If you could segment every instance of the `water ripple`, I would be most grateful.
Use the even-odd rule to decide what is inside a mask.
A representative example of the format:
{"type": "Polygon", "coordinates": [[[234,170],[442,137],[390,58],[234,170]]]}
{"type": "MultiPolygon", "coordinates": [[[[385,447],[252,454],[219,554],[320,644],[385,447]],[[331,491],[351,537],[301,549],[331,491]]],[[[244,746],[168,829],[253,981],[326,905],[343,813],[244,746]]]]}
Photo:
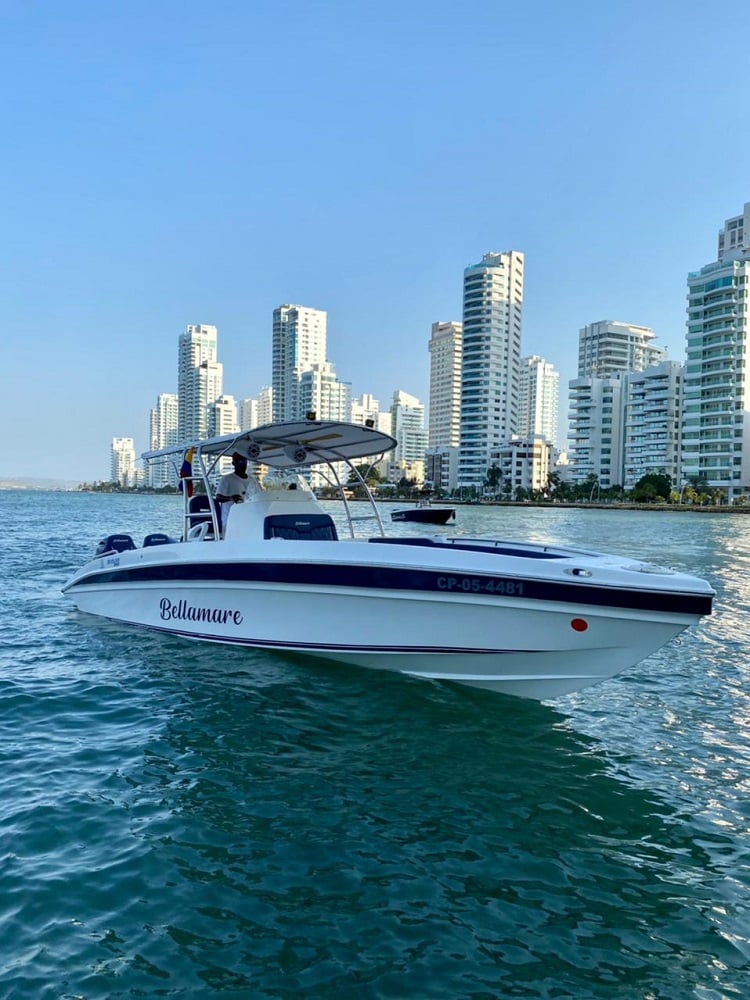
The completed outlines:
{"type": "MultiPolygon", "coordinates": [[[[663,515],[657,541],[666,561],[708,574],[718,587],[717,615],[622,678],[547,706],[311,660],[209,648],[92,620],[73,612],[57,591],[64,577],[106,530],[169,527],[173,499],[45,495],[2,556],[6,579],[0,616],[0,998],[226,997],[523,998],[741,998],[750,993],[748,888],[750,717],[748,709],[745,572],[750,533],[731,518],[663,515]],[[88,523],[91,537],[68,542],[71,524],[88,523]]],[[[621,515],[604,512],[502,512],[505,534],[608,547],[621,515]]],[[[648,516],[630,519],[627,544],[647,548],[654,523],[648,516]]],[[[498,513],[470,511],[461,522],[469,533],[481,533],[471,521],[498,513]]]]}

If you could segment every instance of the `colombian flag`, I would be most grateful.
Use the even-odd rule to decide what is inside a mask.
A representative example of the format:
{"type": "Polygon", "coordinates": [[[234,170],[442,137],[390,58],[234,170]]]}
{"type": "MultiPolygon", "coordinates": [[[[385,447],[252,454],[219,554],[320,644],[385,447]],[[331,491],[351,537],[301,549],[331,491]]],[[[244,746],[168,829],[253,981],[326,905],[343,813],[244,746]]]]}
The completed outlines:
{"type": "Polygon", "coordinates": [[[180,482],[179,486],[181,491],[186,492],[187,497],[192,497],[194,491],[194,487],[192,479],[192,462],[194,454],[194,448],[190,447],[185,453],[182,465],[180,471],[180,482]]]}

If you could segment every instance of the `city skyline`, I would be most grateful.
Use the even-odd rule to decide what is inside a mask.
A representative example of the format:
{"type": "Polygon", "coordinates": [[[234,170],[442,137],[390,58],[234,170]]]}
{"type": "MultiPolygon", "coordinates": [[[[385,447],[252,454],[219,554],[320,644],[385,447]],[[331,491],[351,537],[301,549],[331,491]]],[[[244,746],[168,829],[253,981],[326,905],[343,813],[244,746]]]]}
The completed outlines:
{"type": "Polygon", "coordinates": [[[11,4],[5,9],[0,72],[15,97],[6,114],[6,153],[0,168],[6,199],[2,276],[5,344],[2,415],[10,428],[23,416],[23,435],[7,439],[0,454],[0,477],[49,476],[81,481],[107,478],[111,438],[134,435],[138,453],[148,447],[148,414],[159,394],[174,392],[174,341],[187,324],[213,324],[220,330],[226,392],[238,399],[257,394],[270,373],[269,313],[280,302],[297,302],[329,313],[328,353],[356,396],[369,392],[385,404],[397,388],[429,401],[429,340],[432,323],[461,321],[462,270],[488,252],[517,248],[526,261],[522,352],[541,355],[560,372],[561,398],[575,373],[578,329],[605,318],[651,328],[671,360],[685,360],[687,275],[713,260],[718,226],[748,200],[746,161],[750,140],[737,126],[737,102],[725,41],[741,34],[750,12],[718,10],[708,19],[698,4],[540,6],[527,11],[486,8],[478,20],[448,3],[383,4],[370,11],[333,3],[324,6],[223,3],[210,11],[192,2],[114,9],[74,0],[64,6],[11,4]],[[280,38],[289,56],[279,76],[276,63],[280,38]],[[731,135],[732,156],[721,153],[731,135]]]}
{"type": "MultiPolygon", "coordinates": [[[[717,239],[717,260],[688,275],[690,302],[687,354],[684,364],[668,359],[650,327],[600,320],[579,330],[578,377],[569,383],[571,461],[561,460],[573,481],[606,490],[631,489],[643,475],[657,472],[681,487],[703,483],[732,502],[750,492],[750,429],[747,425],[750,397],[744,362],[748,323],[747,304],[750,275],[750,203],[744,204],[742,213],[726,219],[717,239]]],[[[559,373],[536,354],[521,359],[521,317],[524,289],[524,254],[514,251],[486,253],[479,263],[465,267],[462,323],[433,323],[430,342],[430,412],[435,423],[428,439],[423,402],[401,390],[393,392],[391,432],[398,443],[394,465],[421,478],[423,457],[428,478],[446,488],[483,488],[490,468],[500,461],[503,475],[522,490],[543,488],[549,473],[557,416],[559,373]],[[399,421],[399,407],[410,413],[408,424],[399,421]]],[[[324,418],[354,420],[350,383],[340,381],[326,355],[327,313],[292,304],[273,310],[273,414],[276,420],[298,419],[302,413],[314,411],[324,418]]],[[[194,338],[211,345],[210,358],[216,358],[217,328],[190,327],[180,341],[180,380],[186,363],[196,381],[209,385],[201,372],[208,364],[194,338]],[[182,348],[186,336],[191,342],[189,357],[182,348]]],[[[213,433],[232,433],[237,427],[238,410],[233,396],[217,398],[222,388],[216,381],[213,394],[227,419],[222,431],[214,420],[213,433]]],[[[116,438],[112,441],[112,469],[123,463],[116,438]]],[[[182,431],[178,438],[186,445],[197,438],[182,431]]],[[[199,405],[197,397],[189,406],[206,410],[207,398],[199,405]]],[[[362,397],[360,408],[379,408],[362,397]]],[[[130,466],[134,461],[132,440],[128,438],[130,466]]],[[[128,484],[128,470],[119,479],[128,484]]]]}

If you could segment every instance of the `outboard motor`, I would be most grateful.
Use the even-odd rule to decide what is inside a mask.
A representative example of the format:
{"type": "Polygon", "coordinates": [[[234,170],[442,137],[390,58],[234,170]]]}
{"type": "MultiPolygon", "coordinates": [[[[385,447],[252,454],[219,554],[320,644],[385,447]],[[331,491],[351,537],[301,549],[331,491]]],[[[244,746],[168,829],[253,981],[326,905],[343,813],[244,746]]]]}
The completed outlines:
{"type": "Polygon", "coordinates": [[[176,539],[162,532],[154,532],[145,536],[143,543],[144,548],[158,545],[171,544],[176,543],[176,539]]]}
{"type": "Polygon", "coordinates": [[[122,552],[135,549],[136,546],[131,536],[127,534],[114,534],[106,537],[99,542],[95,551],[95,558],[110,552],[122,552]]]}

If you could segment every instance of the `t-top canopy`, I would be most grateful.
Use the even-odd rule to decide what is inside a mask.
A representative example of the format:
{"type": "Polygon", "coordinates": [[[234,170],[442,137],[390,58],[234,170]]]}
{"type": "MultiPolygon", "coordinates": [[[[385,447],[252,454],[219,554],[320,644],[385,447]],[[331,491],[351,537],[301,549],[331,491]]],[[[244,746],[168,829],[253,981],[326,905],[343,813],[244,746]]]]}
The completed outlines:
{"type": "Polygon", "coordinates": [[[277,468],[303,467],[325,462],[349,461],[391,451],[396,445],[396,440],[389,435],[367,426],[335,421],[302,420],[269,424],[236,434],[222,436],[154,451],[144,452],[141,457],[146,461],[159,457],[181,453],[194,446],[196,455],[211,456],[231,455],[236,452],[248,458],[251,462],[277,468]]]}

